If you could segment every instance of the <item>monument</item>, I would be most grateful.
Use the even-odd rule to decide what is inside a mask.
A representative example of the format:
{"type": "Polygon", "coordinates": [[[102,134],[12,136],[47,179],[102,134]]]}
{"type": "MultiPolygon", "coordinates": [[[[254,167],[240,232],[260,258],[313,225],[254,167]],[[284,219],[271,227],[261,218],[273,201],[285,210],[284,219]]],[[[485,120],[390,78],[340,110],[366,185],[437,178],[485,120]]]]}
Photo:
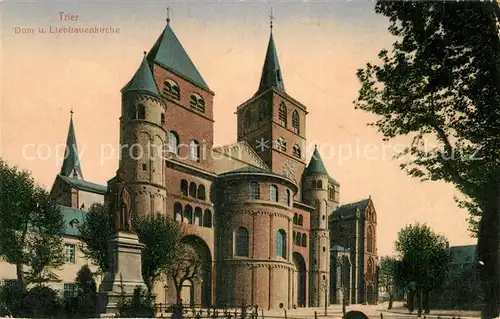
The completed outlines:
{"type": "Polygon", "coordinates": [[[116,193],[112,194],[116,204],[112,206],[113,222],[115,233],[108,239],[108,261],[109,269],[105,274],[102,282],[99,288],[99,292],[101,296],[101,311],[108,313],[117,313],[117,309],[122,293],[127,297],[132,296],[134,291],[137,286],[147,289],[142,277],[141,256],[144,245],[139,242],[138,237],[133,231],[132,226],[132,221],[131,198],[127,190],[124,182],[118,173],[116,185],[116,193]]]}

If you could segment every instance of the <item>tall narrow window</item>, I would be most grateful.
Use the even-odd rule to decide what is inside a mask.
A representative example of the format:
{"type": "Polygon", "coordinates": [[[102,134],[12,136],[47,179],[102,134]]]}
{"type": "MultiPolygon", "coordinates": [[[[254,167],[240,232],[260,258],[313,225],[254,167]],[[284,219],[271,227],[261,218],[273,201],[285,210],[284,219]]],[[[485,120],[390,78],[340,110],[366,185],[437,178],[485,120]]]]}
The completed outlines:
{"type": "Polygon", "coordinates": [[[300,126],[299,115],[298,113],[295,109],[294,112],[292,114],[292,128],[295,133],[299,134],[299,124],[300,126]]]}
{"type": "Polygon", "coordinates": [[[299,215],[298,220],[298,224],[299,226],[303,226],[303,215],[299,215]]]}
{"type": "Polygon", "coordinates": [[[183,221],[183,217],[182,206],[180,203],[176,202],[174,205],[174,215],[175,221],[181,222],[183,221]]]}
{"type": "Polygon", "coordinates": [[[137,119],[145,119],[146,114],[145,107],[143,104],[139,104],[137,107],[137,119]]]}
{"type": "Polygon", "coordinates": [[[191,206],[190,205],[186,205],[184,211],[184,218],[183,222],[185,223],[192,224],[193,222],[193,210],[191,206]]]}
{"type": "Polygon", "coordinates": [[[165,124],[165,115],[163,112],[161,115],[161,119],[160,123],[161,121],[161,126],[164,126],[165,124]]]}
{"type": "Polygon", "coordinates": [[[291,206],[290,199],[290,191],[287,189],[285,192],[285,201],[286,205],[291,206]]]}
{"type": "Polygon", "coordinates": [[[206,227],[211,228],[212,226],[212,212],[208,209],[206,209],[203,216],[203,226],[206,227]]]}
{"type": "Polygon", "coordinates": [[[282,229],[280,229],[276,234],[276,255],[285,259],[286,259],[287,254],[286,253],[287,244],[286,241],[286,232],[282,229]]]}
{"type": "Polygon", "coordinates": [[[284,138],[283,137],[279,137],[277,140],[277,146],[280,151],[286,152],[287,148],[287,144],[284,138]]]}
{"type": "Polygon", "coordinates": [[[235,235],[235,255],[238,256],[243,256],[245,257],[249,255],[249,234],[248,230],[244,227],[239,227],[236,232],[235,235]]]}
{"type": "Polygon", "coordinates": [[[306,234],[302,234],[301,241],[301,246],[303,247],[307,247],[307,236],[306,234]]]}
{"type": "Polygon", "coordinates": [[[75,245],[73,244],[64,244],[64,251],[66,262],[66,263],[75,264],[76,262],[76,252],[75,245]]]}
{"type": "Polygon", "coordinates": [[[198,226],[203,226],[203,216],[202,209],[200,207],[196,207],[195,209],[194,218],[194,224],[198,226]]]}
{"type": "Polygon", "coordinates": [[[280,108],[279,106],[278,116],[278,120],[279,124],[285,127],[287,126],[287,109],[284,103],[281,103],[280,108]]]}
{"type": "Polygon", "coordinates": [[[273,185],[271,185],[270,188],[270,201],[278,202],[278,191],[277,186],[273,185]]]}
{"type": "Polygon", "coordinates": [[[189,186],[189,196],[195,198],[196,198],[197,188],[196,184],[193,182],[191,182],[189,186]]]}
{"type": "Polygon", "coordinates": [[[199,161],[200,159],[200,146],[198,141],[194,140],[192,140],[190,144],[190,159],[194,161],[199,161]]]}
{"type": "Polygon", "coordinates": [[[179,155],[179,138],[176,132],[174,131],[170,131],[168,134],[168,140],[169,146],[168,148],[169,152],[179,155]]]}
{"type": "Polygon", "coordinates": [[[250,186],[251,198],[254,199],[260,199],[260,191],[259,184],[256,182],[252,182],[251,184],[250,182],[250,186]]]}
{"type": "Polygon", "coordinates": [[[323,181],[319,180],[317,182],[317,187],[318,189],[322,189],[322,182],[323,181]]]}
{"type": "Polygon", "coordinates": [[[205,193],[205,189],[204,185],[199,184],[198,189],[197,198],[201,200],[205,200],[206,195],[205,193]]]}
{"type": "Polygon", "coordinates": [[[373,245],[373,229],[370,224],[368,227],[367,234],[367,251],[368,253],[372,253],[374,252],[373,245]]]}
{"type": "Polygon", "coordinates": [[[296,233],[298,234],[295,234],[293,238],[294,240],[294,245],[299,246],[300,246],[301,238],[301,233],[296,233]]]}
{"type": "Polygon", "coordinates": [[[294,145],[293,148],[293,156],[298,157],[296,158],[301,158],[301,150],[299,146],[298,145],[294,145]]]}
{"type": "Polygon", "coordinates": [[[188,196],[188,182],[184,179],[182,179],[181,182],[180,186],[181,192],[182,195],[184,196],[188,196]]]}
{"type": "Polygon", "coordinates": [[[293,219],[293,223],[295,226],[298,222],[298,214],[296,213],[294,213],[293,219]]]}

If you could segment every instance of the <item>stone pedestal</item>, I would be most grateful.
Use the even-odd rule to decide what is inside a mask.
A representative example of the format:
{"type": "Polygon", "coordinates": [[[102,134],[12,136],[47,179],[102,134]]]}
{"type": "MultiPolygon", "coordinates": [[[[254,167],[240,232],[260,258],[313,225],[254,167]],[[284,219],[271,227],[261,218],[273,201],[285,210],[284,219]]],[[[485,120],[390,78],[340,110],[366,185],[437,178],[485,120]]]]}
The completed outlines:
{"type": "Polygon", "coordinates": [[[123,291],[126,298],[131,298],[136,287],[139,286],[146,290],[147,288],[143,281],[141,269],[141,255],[144,245],[140,243],[136,234],[129,232],[119,232],[108,240],[108,254],[110,269],[105,274],[102,282],[99,288],[101,311],[107,313],[118,313],[117,306],[123,291]]]}

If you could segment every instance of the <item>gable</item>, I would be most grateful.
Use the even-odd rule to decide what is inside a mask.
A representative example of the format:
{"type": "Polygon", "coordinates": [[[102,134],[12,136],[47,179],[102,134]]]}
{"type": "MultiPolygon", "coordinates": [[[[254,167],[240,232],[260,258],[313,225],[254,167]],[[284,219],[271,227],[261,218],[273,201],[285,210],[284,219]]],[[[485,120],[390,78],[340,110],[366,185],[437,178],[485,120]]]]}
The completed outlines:
{"type": "Polygon", "coordinates": [[[265,163],[255,151],[250,147],[246,141],[242,141],[232,144],[214,149],[212,151],[221,155],[214,155],[214,161],[216,173],[220,174],[249,166],[253,166],[269,172],[270,170],[265,163]]]}

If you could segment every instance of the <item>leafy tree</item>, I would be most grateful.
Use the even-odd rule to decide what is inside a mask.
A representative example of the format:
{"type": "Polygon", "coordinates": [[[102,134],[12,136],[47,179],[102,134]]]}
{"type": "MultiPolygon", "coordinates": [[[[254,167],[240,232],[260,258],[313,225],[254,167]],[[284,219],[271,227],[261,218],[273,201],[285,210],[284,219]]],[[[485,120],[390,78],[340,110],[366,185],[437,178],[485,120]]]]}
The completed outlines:
{"type": "Polygon", "coordinates": [[[385,289],[389,296],[388,310],[392,309],[393,305],[394,296],[396,288],[397,270],[397,266],[398,261],[394,258],[390,257],[381,257],[380,267],[379,284],[385,289]]]}
{"type": "MultiPolygon", "coordinates": [[[[414,296],[415,291],[419,293],[419,315],[423,308],[429,313],[428,295],[431,291],[443,285],[445,279],[447,274],[450,260],[446,238],[433,232],[431,228],[426,225],[417,224],[409,225],[402,229],[398,234],[398,238],[395,244],[396,251],[399,256],[400,262],[396,264],[396,276],[397,280],[405,284],[410,290],[410,296],[414,296]],[[425,303],[424,298],[427,300],[425,303]]],[[[413,300],[409,300],[408,303],[413,306],[413,300]]]]}
{"type": "Polygon", "coordinates": [[[97,286],[92,273],[88,265],[84,265],[78,272],[75,281],[76,286],[74,298],[69,298],[66,305],[68,314],[72,317],[78,317],[82,318],[89,317],[95,317],[98,311],[98,305],[97,286]]]}
{"type": "Polygon", "coordinates": [[[464,197],[458,200],[461,207],[468,208],[470,215],[471,231],[478,236],[478,248],[480,260],[484,262],[482,269],[482,281],[488,306],[484,313],[486,317],[498,315],[497,302],[493,296],[499,296],[499,237],[500,151],[500,47],[499,27],[500,9],[495,1],[475,2],[436,2],[379,2],[375,7],[376,12],[387,16],[391,23],[388,31],[397,38],[390,52],[384,49],[378,54],[382,65],[368,64],[356,73],[362,85],[355,103],[356,107],[380,116],[373,124],[388,139],[409,134],[413,141],[399,156],[413,157],[400,166],[411,175],[426,180],[441,180],[454,184],[464,197]]]}
{"type": "Polygon", "coordinates": [[[156,282],[165,276],[175,260],[178,252],[175,248],[179,246],[183,235],[181,224],[171,219],[158,214],[139,218],[139,217],[134,218],[133,226],[139,237],[139,241],[145,245],[142,260],[142,276],[149,291],[152,292],[155,281],[156,282]],[[171,249],[166,249],[167,246],[171,249]]]}
{"type": "Polygon", "coordinates": [[[48,193],[38,186],[28,171],[20,171],[15,167],[10,167],[0,158],[0,235],[0,256],[8,262],[16,266],[18,283],[23,286],[28,283],[40,283],[56,278],[53,271],[64,263],[62,238],[64,227],[63,217],[57,206],[49,197],[48,193]],[[29,270],[25,273],[24,266],[29,266],[29,270]],[[23,277],[27,273],[27,280],[23,277]]]}
{"type": "Polygon", "coordinates": [[[107,244],[108,240],[114,232],[111,217],[107,206],[99,203],[94,203],[91,206],[85,216],[84,222],[80,228],[80,239],[83,244],[79,246],[79,248],[87,258],[94,261],[99,266],[99,272],[103,273],[107,271],[109,266],[108,253],[108,248],[107,244]]]}
{"type": "MultiPolygon", "coordinates": [[[[134,216],[132,225],[139,238],[139,241],[146,246],[142,253],[142,271],[143,279],[151,293],[156,282],[168,274],[173,265],[179,258],[178,256],[182,250],[178,249],[180,245],[183,234],[181,225],[169,218],[159,215],[150,215],[143,217],[134,216]]],[[[97,261],[101,271],[105,271],[108,269],[107,248],[107,241],[114,232],[112,221],[112,217],[105,206],[101,204],[94,204],[91,208],[86,216],[85,221],[81,229],[82,250],[87,257],[97,261]]]]}
{"type": "Polygon", "coordinates": [[[192,280],[201,276],[202,264],[201,258],[196,251],[193,246],[181,242],[177,249],[177,253],[172,263],[167,272],[173,280],[176,291],[176,302],[179,306],[182,302],[181,293],[183,283],[187,280],[192,280]]]}
{"type": "Polygon", "coordinates": [[[123,318],[154,318],[156,314],[156,310],[154,302],[154,299],[148,291],[144,291],[139,285],[134,290],[132,298],[130,300],[126,300],[124,294],[122,293],[118,306],[119,313],[118,317],[123,318]]]}

